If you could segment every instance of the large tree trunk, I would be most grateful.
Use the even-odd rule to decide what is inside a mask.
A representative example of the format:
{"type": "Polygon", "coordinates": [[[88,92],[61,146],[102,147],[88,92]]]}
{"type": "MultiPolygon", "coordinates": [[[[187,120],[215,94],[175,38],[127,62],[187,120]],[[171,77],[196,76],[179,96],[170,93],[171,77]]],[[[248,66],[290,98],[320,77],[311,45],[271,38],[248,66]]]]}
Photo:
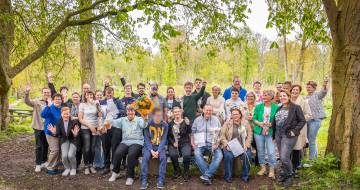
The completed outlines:
{"type": "Polygon", "coordinates": [[[360,102],[359,104],[360,96],[360,2],[348,0],[338,1],[337,7],[334,0],[323,0],[329,20],[333,41],[332,64],[333,106],[331,122],[328,136],[327,153],[334,153],[341,161],[341,169],[345,170],[349,170],[356,166],[360,166],[360,102]]]}
{"type": "Polygon", "coordinates": [[[9,105],[7,96],[11,86],[11,80],[9,76],[8,77],[8,73],[10,66],[10,53],[13,46],[14,34],[14,24],[12,19],[11,4],[10,0],[0,0],[0,123],[0,130],[5,130],[7,127],[9,122],[8,113],[8,109],[9,105]]]}
{"type": "MultiPolygon", "coordinates": [[[[82,25],[84,26],[80,26],[79,37],[80,35],[80,66],[81,82],[82,84],[86,83],[90,84],[92,90],[96,90],[96,80],[95,63],[94,59],[93,40],[93,36],[92,25],[82,25]]],[[[79,0],[80,2],[80,6],[81,8],[86,7],[92,4],[92,0],[79,0]]],[[[84,19],[88,18],[92,16],[92,12],[88,10],[88,12],[80,14],[80,19],[84,19]]]]}

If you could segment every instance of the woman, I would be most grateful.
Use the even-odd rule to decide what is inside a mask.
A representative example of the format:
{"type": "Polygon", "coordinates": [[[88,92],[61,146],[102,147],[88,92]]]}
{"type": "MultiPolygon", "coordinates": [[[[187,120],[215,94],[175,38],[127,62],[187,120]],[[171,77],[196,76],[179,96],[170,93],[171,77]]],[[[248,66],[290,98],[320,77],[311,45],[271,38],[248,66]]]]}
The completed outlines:
{"type": "MultiPolygon", "coordinates": [[[[97,134],[95,142],[95,150],[94,163],[94,168],[98,170],[103,169],[104,167],[104,157],[103,152],[101,146],[102,146],[101,141],[101,139],[100,134],[97,134]]],[[[103,91],[99,90],[96,90],[95,93],[95,99],[97,104],[100,104],[100,102],[103,98],[103,91]]],[[[103,117],[105,114],[106,113],[103,113],[103,117]]]]}
{"type": "Polygon", "coordinates": [[[168,147],[169,155],[171,159],[174,169],[174,173],[173,177],[176,178],[180,177],[181,171],[178,159],[181,154],[183,158],[184,173],[183,174],[185,182],[189,180],[189,173],[191,157],[191,148],[190,135],[192,131],[191,128],[190,121],[187,119],[182,119],[182,111],[180,107],[173,107],[174,120],[169,123],[168,142],[168,147]]]}
{"type": "MultiPolygon", "coordinates": [[[[294,171],[299,168],[300,168],[301,164],[301,158],[303,154],[302,151],[306,144],[307,140],[307,126],[305,122],[305,125],[301,131],[296,144],[292,153],[292,162],[294,169],[294,171]]],[[[291,102],[295,103],[301,107],[304,114],[304,116],[307,122],[311,117],[311,110],[309,106],[308,101],[303,98],[300,94],[302,90],[302,86],[296,84],[292,86],[290,91],[291,95],[291,102]]]]}
{"type": "Polygon", "coordinates": [[[218,117],[221,124],[225,123],[224,122],[225,116],[225,100],[221,95],[220,97],[221,89],[218,85],[216,85],[212,87],[212,96],[210,96],[207,100],[207,104],[209,104],[213,106],[213,114],[217,116],[218,117]]]}
{"type": "Polygon", "coordinates": [[[274,120],[272,124],[274,131],[273,137],[275,137],[276,143],[279,151],[281,163],[281,169],[278,181],[286,188],[292,186],[292,180],[293,168],[290,156],[295,145],[296,144],[301,130],[304,126],[306,122],[303,112],[300,106],[295,104],[290,101],[290,93],[284,90],[280,90],[280,100],[282,104],[276,112],[274,120]]]}
{"type": "Polygon", "coordinates": [[[251,142],[253,138],[253,134],[252,129],[248,122],[242,122],[242,114],[239,108],[236,107],[231,109],[231,119],[226,122],[221,129],[221,145],[223,149],[225,170],[224,178],[226,182],[231,183],[232,181],[233,162],[235,157],[234,157],[233,153],[228,145],[229,142],[235,139],[237,139],[242,146],[245,150],[244,154],[239,155],[243,163],[242,179],[245,183],[249,181],[250,164],[251,152],[251,142]]]}
{"type": "MultiPolygon", "coordinates": [[[[255,125],[256,124],[252,121],[253,119],[254,111],[256,104],[256,94],[250,90],[245,97],[244,112],[244,116],[243,118],[248,122],[252,129],[254,129],[255,125]]],[[[255,157],[251,157],[253,158],[256,165],[259,165],[258,161],[256,144],[254,139],[253,137],[252,145],[251,143],[253,149],[255,150],[254,155],[255,153],[255,157]]]]}
{"type": "Polygon", "coordinates": [[[327,93],[327,88],[328,80],[326,79],[323,84],[323,88],[321,91],[317,92],[316,93],[317,83],[313,81],[309,81],[306,85],[306,89],[308,93],[307,99],[311,110],[312,116],[312,117],[308,122],[308,136],[310,152],[309,155],[309,159],[312,160],[317,157],[318,153],[316,142],[318,131],[321,125],[322,120],[326,117],[325,110],[324,112],[323,100],[325,97],[327,93]]]}
{"type": "Polygon", "coordinates": [[[181,105],[180,101],[176,100],[175,95],[175,91],[173,87],[168,87],[167,89],[166,104],[168,112],[167,111],[168,118],[168,122],[170,122],[172,121],[174,116],[173,117],[173,113],[172,111],[174,107],[181,107],[181,105]]]}
{"type": "Polygon", "coordinates": [[[276,164],[275,151],[275,146],[272,139],[273,132],[273,128],[271,127],[271,123],[273,120],[278,106],[272,102],[274,95],[271,90],[263,90],[263,98],[264,102],[257,105],[254,110],[253,121],[255,123],[254,132],[254,136],[257,148],[257,154],[259,163],[261,166],[261,170],[256,174],[260,175],[264,175],[267,171],[265,163],[265,151],[268,155],[269,172],[268,176],[274,179],[275,177],[274,168],[276,164]],[[266,147],[266,152],[265,150],[266,147]]]}
{"type": "Polygon", "coordinates": [[[95,146],[96,138],[98,137],[97,133],[97,129],[102,122],[102,114],[100,106],[95,100],[95,95],[92,91],[88,91],[85,95],[84,102],[80,104],[78,117],[81,124],[81,137],[83,145],[83,153],[85,168],[85,175],[92,173],[96,173],[96,171],[92,164],[93,164],[95,153],[95,146]]]}
{"type": "MultiPolygon", "coordinates": [[[[79,107],[81,100],[81,96],[78,92],[74,92],[73,94],[72,92],[72,98],[73,104],[71,105],[70,112],[71,116],[71,120],[78,120],[79,107]]],[[[79,130],[79,133],[76,138],[77,142],[76,144],[77,148],[76,146],[76,157],[77,167],[78,169],[80,165],[82,160],[82,149],[81,134],[79,130]]],[[[79,125],[80,127],[80,122],[79,125]]]]}

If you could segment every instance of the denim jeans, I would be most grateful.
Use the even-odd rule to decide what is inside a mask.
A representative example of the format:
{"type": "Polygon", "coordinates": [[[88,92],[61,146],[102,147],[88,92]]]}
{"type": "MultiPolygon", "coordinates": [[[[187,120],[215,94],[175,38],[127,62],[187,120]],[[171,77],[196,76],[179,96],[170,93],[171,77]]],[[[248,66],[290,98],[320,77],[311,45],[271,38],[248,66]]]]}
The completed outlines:
{"type": "Polygon", "coordinates": [[[89,167],[91,164],[91,167],[94,160],[95,152],[95,145],[96,137],[99,137],[95,135],[92,135],[91,131],[88,129],[81,129],[81,135],[83,146],[83,151],[82,149],[84,162],[85,167],[89,167]]]}
{"type": "MultiPolygon", "coordinates": [[[[229,180],[232,179],[233,165],[234,158],[235,158],[232,152],[224,149],[224,165],[225,169],[224,178],[225,180],[229,180]]],[[[242,172],[242,179],[244,180],[248,180],[250,171],[250,167],[251,151],[249,148],[246,152],[241,155],[240,154],[240,159],[241,159],[243,163],[242,172]]]]}
{"type": "Polygon", "coordinates": [[[307,124],[308,124],[308,132],[307,136],[308,136],[310,152],[309,155],[309,159],[312,160],[318,156],[318,151],[316,142],[317,138],[318,131],[321,125],[321,119],[313,119],[309,120],[307,124]]]}
{"type": "Polygon", "coordinates": [[[280,135],[277,135],[276,137],[276,141],[280,156],[281,164],[281,173],[287,177],[291,176],[293,172],[293,167],[291,159],[291,154],[296,143],[298,138],[298,136],[289,138],[284,134],[280,135]]]}
{"type": "Polygon", "coordinates": [[[268,136],[254,134],[255,139],[257,148],[257,152],[259,164],[262,165],[266,164],[265,161],[265,149],[266,149],[268,156],[269,159],[268,162],[270,166],[270,167],[274,167],[276,165],[275,150],[275,146],[273,142],[272,137],[271,135],[266,135],[268,136]]]}
{"type": "Polygon", "coordinates": [[[189,172],[190,165],[191,159],[191,145],[189,144],[185,144],[177,148],[171,145],[168,146],[168,150],[174,169],[174,171],[180,172],[180,167],[178,159],[180,155],[183,157],[183,162],[184,170],[185,172],[189,172]]]}
{"type": "MultiPolygon", "coordinates": [[[[141,184],[146,183],[147,183],[148,172],[149,166],[149,162],[152,157],[150,150],[148,150],[145,148],[143,148],[142,154],[143,154],[141,166],[141,184]]],[[[160,162],[159,170],[158,183],[164,183],[166,175],[166,170],[167,160],[166,153],[165,151],[161,151],[159,154],[159,158],[158,158],[160,162]]]]}
{"type": "Polygon", "coordinates": [[[35,150],[36,160],[35,158],[36,165],[40,165],[46,162],[47,161],[48,153],[48,145],[44,131],[42,130],[32,129],[34,130],[35,142],[35,150]]]}
{"type": "Polygon", "coordinates": [[[204,147],[199,147],[195,148],[194,153],[195,161],[200,170],[202,174],[210,178],[212,178],[220,165],[220,164],[222,160],[223,156],[222,152],[220,148],[218,148],[212,151],[212,147],[210,146],[202,146],[204,147]],[[205,152],[209,152],[212,153],[212,159],[210,165],[204,160],[203,156],[205,152]]]}
{"type": "Polygon", "coordinates": [[[95,150],[94,163],[94,167],[97,168],[103,168],[104,166],[104,156],[102,146],[101,138],[98,134],[96,137],[95,135],[95,150]]]}
{"type": "Polygon", "coordinates": [[[65,169],[76,169],[76,164],[77,166],[76,159],[76,145],[71,142],[68,140],[61,144],[61,149],[62,161],[65,169]]]}

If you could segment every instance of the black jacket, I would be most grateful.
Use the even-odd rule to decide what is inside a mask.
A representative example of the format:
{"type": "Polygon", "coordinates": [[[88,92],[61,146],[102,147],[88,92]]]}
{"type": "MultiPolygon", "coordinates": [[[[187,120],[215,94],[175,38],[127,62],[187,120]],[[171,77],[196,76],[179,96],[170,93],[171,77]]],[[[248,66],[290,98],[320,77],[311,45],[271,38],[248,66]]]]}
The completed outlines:
{"type": "MultiPolygon", "coordinates": [[[[291,138],[291,132],[293,132],[295,136],[299,136],[301,130],[304,126],[306,123],[306,122],[302,109],[299,105],[293,104],[295,103],[290,102],[288,106],[289,112],[288,111],[288,116],[284,123],[282,127],[283,130],[281,131],[276,131],[276,119],[273,120],[272,126],[274,131],[273,134],[273,138],[275,138],[275,135],[279,135],[276,133],[280,133],[284,132],[288,138],[291,138]]],[[[280,106],[276,112],[277,113],[283,106],[284,105],[280,106]]]]}
{"type": "MultiPolygon", "coordinates": [[[[203,96],[201,97],[201,101],[200,108],[203,109],[207,102],[207,99],[211,96],[208,92],[204,92],[203,96]]],[[[192,94],[196,94],[197,93],[196,89],[192,94]]]]}
{"type": "MultiPolygon", "coordinates": [[[[180,138],[179,139],[178,146],[180,147],[186,144],[190,144],[191,143],[190,139],[190,135],[192,131],[191,129],[191,125],[186,125],[185,121],[183,121],[180,125],[179,130],[179,134],[180,138]]],[[[175,142],[175,137],[173,131],[173,127],[175,124],[174,120],[169,123],[169,128],[168,135],[167,140],[168,138],[168,145],[174,146],[173,145],[175,142]]]]}
{"type": "Polygon", "coordinates": [[[63,119],[60,119],[56,126],[56,135],[59,139],[60,140],[60,144],[64,143],[67,139],[68,140],[72,143],[76,145],[77,141],[77,139],[73,134],[71,130],[77,125],[79,128],[80,130],[80,122],[77,120],[69,120],[67,132],[66,134],[65,129],[63,119]]]}

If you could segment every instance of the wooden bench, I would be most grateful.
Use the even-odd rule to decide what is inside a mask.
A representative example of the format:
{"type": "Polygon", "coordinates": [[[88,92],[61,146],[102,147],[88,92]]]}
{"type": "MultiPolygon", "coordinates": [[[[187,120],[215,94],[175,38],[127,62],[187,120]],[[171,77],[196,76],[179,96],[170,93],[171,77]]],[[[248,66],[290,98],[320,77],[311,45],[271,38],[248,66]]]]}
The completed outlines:
{"type": "Polygon", "coordinates": [[[19,118],[18,124],[21,123],[26,120],[27,117],[31,117],[33,115],[32,112],[33,114],[33,109],[25,109],[13,108],[9,108],[9,112],[10,122],[12,122],[16,119],[14,118],[19,118]]]}

